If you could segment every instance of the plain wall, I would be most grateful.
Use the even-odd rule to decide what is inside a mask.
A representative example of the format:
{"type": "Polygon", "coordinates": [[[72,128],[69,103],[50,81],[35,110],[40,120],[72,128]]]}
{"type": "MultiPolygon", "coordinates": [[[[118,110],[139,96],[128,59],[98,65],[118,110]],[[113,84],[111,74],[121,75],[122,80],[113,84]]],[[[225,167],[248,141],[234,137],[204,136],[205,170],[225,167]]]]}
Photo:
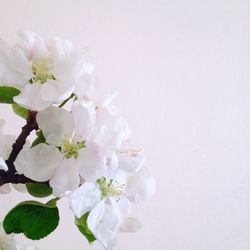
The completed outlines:
{"type": "MultiPolygon", "coordinates": [[[[147,203],[136,206],[134,212],[144,223],[143,229],[136,234],[126,234],[119,236],[119,250],[250,250],[250,244],[250,102],[250,1],[244,0],[110,0],[0,0],[0,37],[10,42],[14,41],[15,32],[20,28],[35,30],[48,37],[56,35],[72,40],[77,46],[89,48],[88,58],[96,64],[97,83],[108,91],[118,90],[120,94],[117,101],[121,111],[127,119],[133,131],[133,145],[143,147],[147,159],[146,164],[149,170],[157,180],[158,190],[155,196],[147,203]]],[[[44,250],[61,249],[59,250],[103,249],[100,245],[89,246],[74,226],[73,219],[65,201],[60,201],[61,220],[60,225],[54,234],[35,244],[44,250]]],[[[0,105],[0,117],[8,120],[5,131],[14,134],[18,133],[23,122],[12,114],[10,107],[0,105]]],[[[13,193],[10,195],[0,196],[0,218],[19,201],[29,197],[13,193]]],[[[22,242],[28,241],[21,237],[22,242]]]]}

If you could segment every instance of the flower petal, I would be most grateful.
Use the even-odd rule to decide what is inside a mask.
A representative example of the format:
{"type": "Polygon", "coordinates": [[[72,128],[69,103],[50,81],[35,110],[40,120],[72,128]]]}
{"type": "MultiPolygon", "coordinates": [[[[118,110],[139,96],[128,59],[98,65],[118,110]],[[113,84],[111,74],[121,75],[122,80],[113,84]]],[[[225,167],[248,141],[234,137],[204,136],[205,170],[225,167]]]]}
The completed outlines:
{"type": "Polygon", "coordinates": [[[7,164],[6,164],[4,159],[0,157],[0,170],[2,170],[7,171],[8,169],[8,168],[7,164]]]}
{"type": "Polygon", "coordinates": [[[135,156],[123,154],[119,154],[118,158],[119,160],[119,168],[120,168],[125,171],[129,173],[133,173],[139,171],[142,166],[143,166],[144,162],[144,157],[141,155],[137,155],[135,156]]]}
{"type": "Polygon", "coordinates": [[[79,218],[98,204],[98,203],[101,199],[101,193],[99,187],[97,183],[86,182],[75,191],[69,195],[69,206],[75,215],[75,216],[79,218]]]}
{"type": "Polygon", "coordinates": [[[24,184],[12,184],[12,187],[17,191],[21,193],[26,193],[27,191],[26,185],[24,184]]]}
{"type": "Polygon", "coordinates": [[[79,168],[79,172],[82,178],[83,178],[87,181],[95,181],[100,178],[103,177],[106,169],[104,156],[99,152],[98,153],[98,149],[90,148],[84,148],[86,149],[82,149],[79,153],[78,159],[79,168]]]}
{"type": "Polygon", "coordinates": [[[33,180],[38,181],[46,181],[51,179],[55,175],[56,169],[58,165],[62,160],[62,155],[57,148],[44,144],[40,144],[30,149],[28,148],[22,150],[19,154],[15,162],[16,169],[19,174],[23,174],[27,177],[33,180]]]}
{"type": "Polygon", "coordinates": [[[65,195],[67,191],[73,191],[77,189],[79,185],[80,181],[76,161],[73,157],[69,159],[64,159],[61,164],[60,164],[56,170],[55,176],[50,180],[50,185],[53,189],[53,195],[57,197],[61,197],[65,195]]]}
{"type": "Polygon", "coordinates": [[[38,113],[37,117],[37,121],[40,129],[42,130],[47,142],[53,145],[58,146],[62,143],[64,139],[68,139],[71,138],[73,133],[74,127],[72,114],[63,109],[54,107],[49,107],[49,108],[45,110],[38,113]]]}
{"type": "Polygon", "coordinates": [[[56,103],[64,100],[68,98],[72,93],[74,89],[74,86],[72,82],[63,81],[59,80],[55,79],[57,80],[47,80],[47,82],[46,83],[42,85],[41,98],[45,101],[53,103],[56,103]]]}
{"type": "Polygon", "coordinates": [[[113,250],[115,248],[116,244],[116,234],[117,228],[119,224],[119,220],[110,207],[108,206],[102,201],[91,211],[88,217],[87,222],[88,227],[95,236],[102,244],[105,248],[109,250],[113,250]]]}
{"type": "Polygon", "coordinates": [[[21,93],[17,96],[14,97],[14,101],[20,105],[28,109],[35,111],[40,111],[45,109],[51,105],[51,102],[46,101],[41,98],[42,84],[38,83],[35,83],[31,84],[26,84],[24,88],[21,93]]]}
{"type": "Polygon", "coordinates": [[[17,42],[16,47],[20,48],[30,60],[37,62],[42,58],[47,58],[49,55],[48,49],[47,49],[45,41],[37,34],[31,31],[29,31],[19,30],[17,33],[17,42]]]}
{"type": "Polygon", "coordinates": [[[137,220],[138,219],[131,217],[127,217],[129,218],[126,218],[120,227],[120,231],[123,232],[129,232],[134,233],[140,230],[142,226],[141,222],[137,220]]]}
{"type": "Polygon", "coordinates": [[[90,133],[94,126],[96,121],[96,117],[95,106],[92,102],[80,101],[75,101],[72,107],[72,111],[74,119],[75,125],[75,133],[77,137],[81,138],[81,140],[86,140],[87,137],[90,133]]]}
{"type": "Polygon", "coordinates": [[[3,135],[1,136],[0,134],[0,158],[3,158],[5,160],[8,158],[12,150],[12,146],[15,141],[15,137],[13,136],[7,135],[3,135]],[[3,142],[5,143],[2,143],[3,142]]]}
{"type": "Polygon", "coordinates": [[[11,192],[11,188],[10,184],[5,184],[1,186],[0,187],[0,194],[7,194],[11,192]]]}
{"type": "Polygon", "coordinates": [[[145,172],[141,171],[139,171],[139,172],[129,178],[127,183],[126,192],[127,193],[130,200],[134,202],[139,202],[147,200],[149,198],[155,193],[156,189],[156,184],[155,179],[151,176],[147,175],[145,172]]]}

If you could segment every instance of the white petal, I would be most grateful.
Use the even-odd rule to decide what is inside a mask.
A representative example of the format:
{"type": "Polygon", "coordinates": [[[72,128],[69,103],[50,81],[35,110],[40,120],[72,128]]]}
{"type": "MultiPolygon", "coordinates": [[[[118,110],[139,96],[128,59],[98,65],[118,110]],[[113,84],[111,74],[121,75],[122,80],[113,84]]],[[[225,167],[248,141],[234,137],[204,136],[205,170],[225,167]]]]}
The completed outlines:
{"type": "Polygon", "coordinates": [[[92,75],[95,67],[93,64],[89,64],[85,63],[83,66],[83,68],[81,74],[78,78],[76,84],[74,93],[75,93],[78,98],[83,97],[88,95],[91,90],[93,90],[93,77],[92,75]]]}
{"type": "Polygon", "coordinates": [[[98,183],[94,183],[86,182],[79,188],[71,194],[69,196],[69,206],[75,215],[75,216],[79,218],[98,204],[98,203],[101,199],[101,194],[98,183]]]}
{"type": "Polygon", "coordinates": [[[45,41],[38,35],[36,33],[29,31],[19,30],[17,33],[17,44],[16,46],[20,48],[30,60],[37,62],[41,59],[44,59],[48,57],[49,55],[48,49],[46,47],[45,41]]]}
{"type": "Polygon", "coordinates": [[[88,227],[98,240],[102,243],[105,248],[111,250],[112,248],[113,250],[116,245],[116,232],[119,224],[119,220],[110,208],[110,207],[104,204],[104,202],[101,202],[91,211],[88,217],[87,222],[88,227]]]}
{"type": "Polygon", "coordinates": [[[34,83],[32,84],[26,84],[24,88],[21,93],[17,96],[14,97],[14,101],[25,108],[35,111],[40,111],[45,109],[51,105],[51,102],[46,101],[42,99],[41,93],[43,85],[39,83],[34,83]]]}
{"type": "Polygon", "coordinates": [[[86,140],[87,136],[89,135],[95,124],[96,120],[96,116],[95,107],[93,103],[91,102],[81,101],[77,101],[73,103],[72,111],[73,115],[75,124],[75,134],[83,140],[86,140]]]}
{"type": "Polygon", "coordinates": [[[53,63],[53,68],[52,72],[56,79],[61,80],[72,80],[76,78],[80,74],[82,66],[84,62],[82,53],[74,48],[71,42],[57,37],[49,41],[48,45],[53,63]]]}
{"type": "Polygon", "coordinates": [[[100,178],[103,177],[106,169],[104,156],[99,152],[98,153],[98,149],[92,148],[87,148],[89,147],[82,149],[79,153],[78,159],[79,168],[79,172],[82,178],[83,178],[87,181],[95,181],[100,178]]]}
{"type": "Polygon", "coordinates": [[[145,172],[139,171],[139,172],[129,178],[127,183],[127,187],[126,191],[128,195],[130,200],[134,202],[139,202],[147,200],[149,198],[155,193],[156,189],[156,184],[155,179],[151,176],[145,174],[145,172]]]}
{"type": "Polygon", "coordinates": [[[120,168],[125,171],[129,173],[133,173],[139,171],[142,166],[143,166],[144,162],[144,157],[141,155],[137,155],[135,156],[123,154],[119,154],[118,158],[119,160],[119,168],[120,168]]]}
{"type": "Polygon", "coordinates": [[[12,48],[14,49],[8,49],[4,50],[4,55],[6,59],[7,64],[13,69],[18,72],[22,74],[27,81],[32,78],[33,75],[31,63],[26,56],[22,50],[12,48]]]}
{"type": "Polygon", "coordinates": [[[102,202],[97,203],[95,207],[91,210],[87,219],[87,223],[88,227],[91,231],[91,232],[95,234],[96,232],[96,228],[100,222],[102,218],[105,211],[105,205],[104,201],[100,201],[102,202]]]}
{"type": "Polygon", "coordinates": [[[51,107],[49,107],[49,108],[45,110],[38,113],[37,117],[37,121],[40,129],[42,130],[47,142],[53,145],[58,146],[62,143],[64,139],[67,139],[71,138],[73,133],[74,127],[72,114],[61,108],[51,107]]]}
{"type": "Polygon", "coordinates": [[[127,217],[129,218],[126,218],[120,227],[120,231],[123,232],[129,232],[134,233],[140,230],[142,226],[141,222],[136,219],[132,217],[127,217]]]}
{"type": "Polygon", "coordinates": [[[11,192],[11,189],[10,184],[5,184],[1,186],[0,187],[0,194],[7,194],[11,192]]]}
{"type": "Polygon", "coordinates": [[[114,213],[118,216],[120,220],[123,220],[125,216],[126,217],[131,213],[132,207],[130,202],[127,198],[123,196],[119,200],[115,200],[114,198],[109,199],[111,200],[112,207],[114,211],[114,213]]]}
{"type": "Polygon", "coordinates": [[[0,157],[4,159],[5,161],[8,158],[12,150],[12,146],[15,141],[15,137],[13,136],[7,135],[3,135],[1,136],[0,134],[0,157]]]}
{"type": "Polygon", "coordinates": [[[123,117],[119,116],[119,115],[115,106],[109,106],[107,107],[98,107],[97,112],[97,123],[100,125],[106,126],[109,129],[113,131],[119,136],[121,141],[128,139],[131,133],[131,132],[127,123],[124,119],[123,117]]]}
{"type": "Polygon", "coordinates": [[[27,191],[26,185],[24,184],[12,184],[12,187],[17,191],[21,193],[26,193],[27,191]]]}
{"type": "Polygon", "coordinates": [[[0,157],[0,170],[2,170],[7,171],[8,169],[8,168],[7,164],[6,164],[4,159],[0,157]]]}
{"type": "Polygon", "coordinates": [[[53,189],[53,193],[55,197],[60,197],[64,196],[67,191],[73,191],[77,189],[79,185],[80,181],[76,161],[73,157],[69,159],[64,159],[58,167],[55,175],[50,181],[50,185],[53,189]]]}
{"type": "Polygon", "coordinates": [[[8,239],[3,242],[1,243],[0,244],[1,249],[8,250],[18,250],[20,249],[17,245],[15,240],[13,239],[8,239]]]}
{"type": "Polygon", "coordinates": [[[64,100],[68,98],[72,93],[74,89],[74,86],[72,82],[63,81],[57,80],[48,80],[47,82],[42,85],[41,98],[45,101],[51,102],[52,103],[56,103],[64,100]]]}
{"type": "Polygon", "coordinates": [[[46,181],[51,179],[55,175],[56,169],[58,165],[62,160],[62,155],[57,148],[44,144],[40,144],[30,149],[23,149],[19,154],[15,162],[16,169],[19,174],[23,174],[27,177],[33,180],[38,181],[46,181]]]}
{"type": "Polygon", "coordinates": [[[26,84],[27,84],[27,80],[22,73],[18,72],[13,69],[8,65],[7,64],[2,57],[0,53],[0,84],[4,86],[11,86],[20,89],[21,91],[26,84]]]}
{"type": "Polygon", "coordinates": [[[108,128],[104,126],[100,126],[102,127],[97,127],[93,132],[90,137],[89,140],[94,142],[97,145],[101,147],[102,147],[103,150],[109,151],[113,151],[120,148],[121,144],[121,139],[118,134],[108,128]]]}

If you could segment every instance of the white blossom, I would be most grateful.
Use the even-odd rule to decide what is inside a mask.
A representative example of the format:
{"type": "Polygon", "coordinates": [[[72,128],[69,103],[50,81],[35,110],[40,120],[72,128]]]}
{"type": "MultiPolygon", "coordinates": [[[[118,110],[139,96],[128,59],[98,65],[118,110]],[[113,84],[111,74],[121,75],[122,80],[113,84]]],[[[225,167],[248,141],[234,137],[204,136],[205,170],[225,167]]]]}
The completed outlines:
{"type": "Polygon", "coordinates": [[[94,182],[86,182],[79,187],[76,191],[72,192],[69,196],[69,207],[74,212],[75,216],[79,218],[89,211],[89,215],[87,221],[87,225],[96,238],[101,242],[106,249],[111,250],[115,248],[116,244],[116,236],[117,232],[136,232],[141,228],[141,224],[137,219],[130,217],[132,206],[131,202],[136,201],[142,201],[150,197],[155,190],[155,184],[152,177],[146,175],[142,176],[140,171],[131,176],[118,168],[117,170],[108,169],[106,175],[94,182]],[[132,183],[135,187],[130,187],[132,183]],[[133,182],[131,181],[131,177],[133,178],[133,182]],[[139,183],[135,183],[137,179],[139,183]],[[138,199],[134,199],[135,196],[138,199]]]}
{"type": "Polygon", "coordinates": [[[91,77],[94,67],[86,62],[82,51],[74,47],[71,42],[57,37],[47,40],[45,40],[35,33],[27,31],[19,31],[17,35],[17,40],[15,46],[2,45],[0,51],[0,85],[14,86],[22,92],[14,98],[15,102],[28,109],[38,111],[44,110],[52,104],[61,102],[72,94],[77,85],[77,93],[83,95],[91,88],[91,77]]]}

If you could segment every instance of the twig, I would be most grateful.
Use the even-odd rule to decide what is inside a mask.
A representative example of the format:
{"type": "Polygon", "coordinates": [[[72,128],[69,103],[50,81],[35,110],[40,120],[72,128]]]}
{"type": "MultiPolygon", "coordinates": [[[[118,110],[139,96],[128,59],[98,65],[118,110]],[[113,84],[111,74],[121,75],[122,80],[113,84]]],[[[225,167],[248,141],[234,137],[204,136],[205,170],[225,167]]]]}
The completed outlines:
{"type": "MultiPolygon", "coordinates": [[[[29,182],[36,183],[40,183],[42,182],[37,182],[28,178],[23,175],[18,174],[16,173],[16,169],[14,163],[17,157],[21,150],[22,150],[27,138],[33,130],[37,130],[38,129],[38,125],[36,121],[36,116],[37,112],[31,111],[29,111],[26,125],[23,127],[21,132],[12,147],[12,150],[10,154],[8,159],[5,161],[8,167],[8,171],[0,170],[0,186],[6,183],[10,183],[17,184],[19,183],[24,184],[29,182]]],[[[47,184],[49,183],[47,182],[43,182],[47,184]]]]}

